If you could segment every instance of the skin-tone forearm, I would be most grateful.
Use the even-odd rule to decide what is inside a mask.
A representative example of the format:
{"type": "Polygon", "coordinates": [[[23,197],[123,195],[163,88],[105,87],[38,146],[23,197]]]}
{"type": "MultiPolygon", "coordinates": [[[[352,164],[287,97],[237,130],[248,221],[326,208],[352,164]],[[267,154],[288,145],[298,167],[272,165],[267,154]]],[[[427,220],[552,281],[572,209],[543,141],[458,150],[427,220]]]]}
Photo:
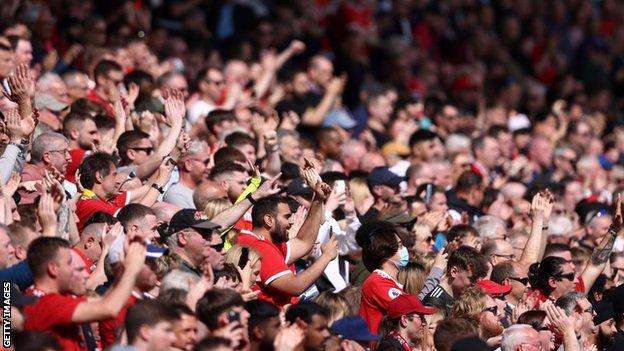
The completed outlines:
{"type": "Polygon", "coordinates": [[[77,227],[77,223],[74,219],[73,221],[74,214],[73,210],[69,212],[70,219],[68,222],[68,234],[70,243],[72,246],[79,242],[80,240],[79,232],[77,227]]]}
{"type": "Polygon", "coordinates": [[[297,236],[289,241],[291,253],[287,264],[292,264],[298,259],[304,256],[310,252],[314,246],[323,217],[324,205],[323,201],[318,199],[313,200],[309,210],[308,215],[297,235],[297,236]]]}
{"type": "Polygon", "coordinates": [[[130,271],[126,270],[115,287],[109,290],[110,292],[106,294],[103,298],[93,302],[86,302],[78,305],[72,317],[72,322],[77,323],[96,321],[116,317],[127,302],[135,283],[138,272],[130,271]]]}
{"type": "Polygon", "coordinates": [[[566,330],[563,335],[563,346],[565,351],[581,351],[579,342],[578,342],[574,329],[566,329],[566,330]]]}
{"type": "Polygon", "coordinates": [[[316,126],[320,125],[328,112],[333,105],[334,101],[336,97],[332,92],[327,91],[324,96],[320,103],[312,110],[308,110],[302,115],[301,123],[306,126],[316,126]]]}
{"type": "Polygon", "coordinates": [[[266,159],[265,173],[268,175],[272,177],[278,174],[281,170],[281,159],[279,155],[279,153],[276,149],[276,151],[268,151],[266,159]]]}
{"type": "Polygon", "coordinates": [[[539,261],[543,256],[545,249],[547,236],[542,229],[544,221],[543,217],[537,216],[533,220],[530,234],[523,251],[520,260],[520,262],[527,266],[539,261]]]}
{"type": "Polygon", "coordinates": [[[136,175],[141,179],[145,179],[152,175],[157,170],[163,159],[171,153],[175,147],[182,127],[182,123],[176,123],[172,125],[172,126],[170,131],[152,155],[137,168],[136,175]]]}
{"type": "Polygon", "coordinates": [[[264,69],[260,76],[254,85],[253,90],[257,98],[261,98],[265,96],[271,85],[275,76],[275,69],[264,69]]]}
{"type": "Polygon", "coordinates": [[[586,293],[588,292],[598,277],[604,270],[606,266],[613,248],[614,243],[617,237],[617,231],[613,232],[611,227],[593,252],[591,257],[588,261],[581,275],[585,286],[586,293]]]}
{"type": "Polygon", "coordinates": [[[331,260],[331,258],[326,255],[321,255],[312,265],[303,271],[298,273],[296,276],[290,274],[280,278],[271,283],[270,286],[288,294],[295,296],[301,294],[313,284],[321,275],[331,260]]]}
{"type": "Polygon", "coordinates": [[[218,224],[223,228],[228,228],[234,224],[245,214],[252,205],[249,200],[245,199],[245,200],[239,202],[218,214],[209,221],[218,224]]]}
{"type": "Polygon", "coordinates": [[[105,258],[109,251],[110,247],[106,245],[102,248],[102,252],[94,270],[87,280],[86,285],[87,289],[94,290],[98,286],[106,282],[106,277],[104,269],[105,258]]]}

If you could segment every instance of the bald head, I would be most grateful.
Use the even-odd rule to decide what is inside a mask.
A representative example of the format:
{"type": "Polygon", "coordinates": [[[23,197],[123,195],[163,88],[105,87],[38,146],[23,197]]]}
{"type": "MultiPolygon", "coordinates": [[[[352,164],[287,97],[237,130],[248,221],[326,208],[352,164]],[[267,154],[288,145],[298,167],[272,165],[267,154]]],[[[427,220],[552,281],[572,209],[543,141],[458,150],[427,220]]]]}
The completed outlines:
{"type": "Polygon", "coordinates": [[[177,206],[166,202],[157,202],[151,207],[156,217],[157,221],[162,222],[169,222],[175,213],[182,209],[177,206]]]}
{"type": "Polygon", "coordinates": [[[359,169],[363,171],[368,172],[372,171],[376,167],[386,166],[386,162],[384,156],[377,152],[369,152],[364,154],[360,161],[359,169]]]}
{"type": "Polygon", "coordinates": [[[205,180],[196,188],[193,194],[193,201],[195,205],[197,210],[203,210],[205,207],[208,200],[216,198],[227,198],[227,193],[225,190],[218,182],[209,180],[205,180]]]}

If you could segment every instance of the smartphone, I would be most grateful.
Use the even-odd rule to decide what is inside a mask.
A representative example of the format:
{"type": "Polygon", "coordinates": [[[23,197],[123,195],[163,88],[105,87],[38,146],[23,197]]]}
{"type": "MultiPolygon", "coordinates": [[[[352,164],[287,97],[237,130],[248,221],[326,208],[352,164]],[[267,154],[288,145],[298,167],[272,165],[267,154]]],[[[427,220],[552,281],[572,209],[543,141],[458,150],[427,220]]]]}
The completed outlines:
{"type": "Polygon", "coordinates": [[[240,314],[237,312],[232,310],[228,312],[228,318],[230,323],[237,322],[241,321],[240,320],[240,314]]]}
{"type": "Polygon", "coordinates": [[[334,184],[335,190],[337,194],[341,194],[346,192],[346,184],[344,180],[336,180],[334,184]]]}
{"type": "Polygon", "coordinates": [[[249,249],[246,247],[242,247],[241,250],[241,255],[238,262],[238,266],[242,269],[247,265],[249,258],[249,249]]]}

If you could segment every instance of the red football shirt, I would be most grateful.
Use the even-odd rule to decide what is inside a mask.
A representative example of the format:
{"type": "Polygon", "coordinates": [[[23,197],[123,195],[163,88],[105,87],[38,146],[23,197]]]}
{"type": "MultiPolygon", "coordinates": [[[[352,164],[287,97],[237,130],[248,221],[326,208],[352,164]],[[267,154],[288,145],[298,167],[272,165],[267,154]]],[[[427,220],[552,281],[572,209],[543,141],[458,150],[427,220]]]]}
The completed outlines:
{"type": "Polygon", "coordinates": [[[359,314],[367,323],[372,334],[377,334],[379,324],[383,318],[391,301],[400,295],[405,294],[403,286],[388,274],[381,270],[375,270],[365,281],[362,286],[362,294],[359,314]]]}
{"type": "Polygon", "coordinates": [[[128,192],[124,192],[107,201],[97,198],[92,198],[82,195],[76,204],[76,214],[79,218],[78,227],[79,231],[84,228],[84,224],[87,219],[96,212],[104,212],[115,216],[121,208],[128,204],[130,197],[128,192]]]}
{"type": "Polygon", "coordinates": [[[71,295],[65,295],[54,293],[44,295],[34,304],[28,305],[24,308],[25,322],[24,326],[25,330],[38,330],[53,335],[59,342],[63,350],[68,351],[81,351],[86,349],[80,330],[80,324],[72,322],[72,317],[75,310],[78,305],[87,300],[84,296],[78,297],[71,295]]]}
{"type": "MultiPolygon", "coordinates": [[[[536,301],[533,307],[533,309],[540,309],[542,303],[549,299],[548,298],[548,297],[542,293],[542,291],[538,289],[533,289],[526,295],[532,298],[536,301]]],[[[584,282],[581,276],[579,276],[575,284],[575,291],[585,293],[585,287],[584,282]]]]}
{"type": "Polygon", "coordinates": [[[128,301],[121,310],[119,314],[114,318],[109,319],[99,322],[99,333],[102,345],[102,350],[114,344],[119,330],[118,330],[120,326],[123,326],[128,309],[136,303],[138,299],[133,293],[128,299],[128,301]]]}
{"type": "Polygon", "coordinates": [[[241,230],[238,239],[237,243],[241,245],[252,247],[258,251],[262,257],[260,272],[260,281],[257,285],[260,291],[259,299],[262,299],[272,303],[281,308],[287,304],[292,304],[298,302],[298,297],[280,291],[270,286],[272,282],[281,277],[290,274],[295,274],[294,265],[287,265],[288,258],[290,254],[290,249],[288,243],[283,243],[275,244],[262,236],[246,230],[241,230]]]}

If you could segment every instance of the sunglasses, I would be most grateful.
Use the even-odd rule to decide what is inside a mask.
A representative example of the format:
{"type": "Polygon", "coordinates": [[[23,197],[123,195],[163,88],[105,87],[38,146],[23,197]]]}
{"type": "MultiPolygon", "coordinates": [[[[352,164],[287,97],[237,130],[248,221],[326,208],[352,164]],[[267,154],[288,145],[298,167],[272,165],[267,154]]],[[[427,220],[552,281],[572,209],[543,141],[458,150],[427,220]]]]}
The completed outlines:
{"type": "Polygon", "coordinates": [[[529,282],[529,278],[527,277],[522,278],[512,277],[508,277],[508,279],[516,281],[526,286],[529,282]]]}
{"type": "Polygon", "coordinates": [[[210,245],[211,248],[218,252],[221,252],[222,251],[224,247],[224,243],[222,243],[218,244],[210,245]]]}
{"type": "Polygon", "coordinates": [[[490,306],[492,307],[487,307],[482,310],[482,312],[490,312],[494,315],[497,315],[498,307],[499,306],[490,306]]]}
{"type": "Polygon", "coordinates": [[[153,151],[154,150],[153,147],[132,147],[129,149],[137,151],[143,151],[148,155],[150,155],[153,151]]]}
{"type": "Polygon", "coordinates": [[[575,277],[575,273],[571,272],[571,273],[564,274],[560,274],[553,277],[560,281],[563,279],[566,279],[570,281],[573,281],[575,277]]]}
{"type": "Polygon", "coordinates": [[[550,328],[546,326],[540,326],[542,327],[534,328],[534,329],[539,332],[540,331],[550,331],[550,328]]]}

